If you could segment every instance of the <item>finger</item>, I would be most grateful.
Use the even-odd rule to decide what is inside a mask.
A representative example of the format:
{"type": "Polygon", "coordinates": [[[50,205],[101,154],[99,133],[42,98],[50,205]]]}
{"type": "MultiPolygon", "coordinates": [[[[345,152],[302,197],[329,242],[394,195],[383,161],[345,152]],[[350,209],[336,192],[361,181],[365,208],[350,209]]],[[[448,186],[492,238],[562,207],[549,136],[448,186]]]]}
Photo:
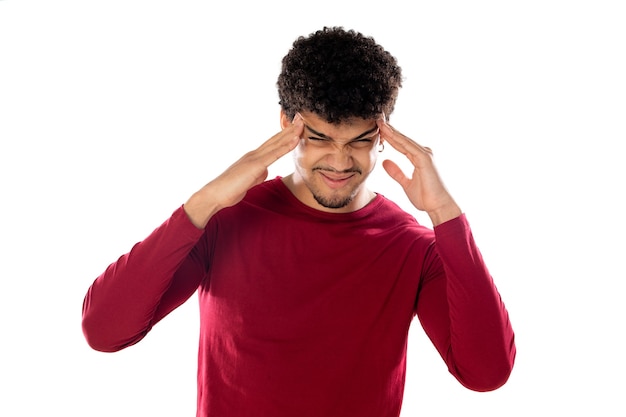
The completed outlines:
{"type": "Polygon", "coordinates": [[[426,148],[407,136],[401,133],[388,123],[382,120],[378,120],[378,125],[380,129],[380,133],[382,137],[391,143],[392,146],[400,148],[396,150],[404,149],[408,151],[412,150],[413,148],[418,149],[421,151],[431,150],[426,148]]]}
{"type": "Polygon", "coordinates": [[[304,125],[300,118],[296,118],[292,124],[268,140],[255,151],[256,155],[255,156],[267,167],[294,149],[297,145],[303,132],[304,125]]]}
{"type": "Polygon", "coordinates": [[[405,189],[411,179],[408,178],[397,164],[390,160],[385,160],[381,163],[386,172],[397,182],[405,189]]]}
{"type": "Polygon", "coordinates": [[[379,120],[378,123],[381,135],[381,137],[392,145],[397,150],[405,155],[411,153],[413,154],[422,152],[427,153],[432,155],[430,148],[424,147],[395,129],[384,120],[379,120]]]}
{"type": "Polygon", "coordinates": [[[263,150],[271,148],[278,146],[282,146],[285,142],[289,143],[293,140],[300,138],[303,132],[304,124],[301,118],[294,118],[294,121],[289,125],[262,144],[258,149],[263,150]]]}

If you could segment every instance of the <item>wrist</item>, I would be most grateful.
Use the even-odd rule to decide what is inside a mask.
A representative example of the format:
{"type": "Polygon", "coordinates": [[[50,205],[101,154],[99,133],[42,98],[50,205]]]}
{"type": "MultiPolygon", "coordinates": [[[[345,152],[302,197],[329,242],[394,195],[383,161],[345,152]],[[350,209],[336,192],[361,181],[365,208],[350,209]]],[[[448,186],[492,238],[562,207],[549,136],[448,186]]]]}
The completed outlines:
{"type": "Polygon", "coordinates": [[[450,203],[431,211],[427,212],[431,220],[433,227],[458,217],[462,214],[462,210],[460,208],[454,201],[450,203]]]}
{"type": "Polygon", "coordinates": [[[184,210],[192,224],[200,229],[204,229],[211,217],[221,209],[218,203],[211,198],[205,187],[198,191],[191,196],[183,206],[184,210]]]}

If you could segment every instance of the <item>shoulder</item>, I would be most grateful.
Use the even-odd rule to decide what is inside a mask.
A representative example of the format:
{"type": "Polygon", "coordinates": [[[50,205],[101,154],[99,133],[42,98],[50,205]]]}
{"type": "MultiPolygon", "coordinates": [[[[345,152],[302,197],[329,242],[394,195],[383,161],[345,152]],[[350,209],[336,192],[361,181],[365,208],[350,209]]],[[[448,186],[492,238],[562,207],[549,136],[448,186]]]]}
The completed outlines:
{"type": "Polygon", "coordinates": [[[267,180],[255,186],[249,190],[244,198],[239,204],[240,208],[259,209],[274,211],[281,211],[290,202],[285,192],[286,188],[279,177],[273,179],[267,180]]]}
{"type": "Polygon", "coordinates": [[[395,202],[389,199],[382,194],[378,194],[375,200],[374,200],[377,204],[375,208],[376,214],[379,217],[383,220],[403,225],[404,226],[415,226],[421,229],[426,227],[419,223],[414,215],[406,211],[395,202]]]}
{"type": "Polygon", "coordinates": [[[276,178],[261,183],[249,189],[243,199],[238,203],[233,206],[222,209],[214,218],[216,221],[220,220],[224,221],[233,219],[239,222],[259,221],[269,215],[279,213],[285,210],[287,200],[282,189],[280,179],[276,178]]]}

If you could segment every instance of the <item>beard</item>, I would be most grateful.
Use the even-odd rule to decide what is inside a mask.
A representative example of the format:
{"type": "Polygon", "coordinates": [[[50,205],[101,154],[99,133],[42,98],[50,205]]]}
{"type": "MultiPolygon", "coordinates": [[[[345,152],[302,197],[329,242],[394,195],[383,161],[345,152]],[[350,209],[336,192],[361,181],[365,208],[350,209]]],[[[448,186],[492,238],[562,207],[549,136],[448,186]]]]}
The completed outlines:
{"type": "Polygon", "coordinates": [[[335,209],[343,208],[349,204],[353,199],[354,195],[343,196],[329,197],[322,196],[313,192],[313,196],[317,203],[326,208],[335,209]]]}
{"type": "MultiPolygon", "coordinates": [[[[346,190],[342,192],[337,191],[329,195],[324,195],[321,190],[316,187],[312,184],[309,184],[309,189],[317,203],[326,208],[335,209],[339,209],[347,206],[352,202],[357,192],[357,188],[352,189],[346,195],[346,190]]],[[[358,168],[353,168],[342,172],[347,173],[355,173],[359,175],[363,172],[358,168]]],[[[336,172],[333,168],[327,168],[317,167],[312,170],[315,171],[329,171],[336,172]]]]}

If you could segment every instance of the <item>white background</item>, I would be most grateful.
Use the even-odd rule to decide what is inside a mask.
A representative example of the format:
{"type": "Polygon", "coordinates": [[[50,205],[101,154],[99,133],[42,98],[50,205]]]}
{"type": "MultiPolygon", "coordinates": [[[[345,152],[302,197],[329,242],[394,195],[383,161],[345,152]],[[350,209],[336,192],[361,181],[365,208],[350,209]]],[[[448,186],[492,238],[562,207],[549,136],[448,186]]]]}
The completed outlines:
{"type": "MultiPolygon", "coordinates": [[[[475,393],[464,389],[450,376],[416,321],[411,333],[406,394],[402,416],[485,416],[625,415],[624,264],[624,143],[626,139],[626,15],[619,1],[331,1],[299,2],[274,0],[238,2],[138,0],[6,0],[0,2],[0,374],[0,415],[153,416],[195,416],[195,382],[198,320],[195,296],[156,327],[139,345],[111,355],[93,351],[85,344],[80,327],[82,299],[89,285],[104,268],[165,220],[189,195],[241,156],[278,131],[279,123],[275,84],[281,60],[295,38],[326,26],[339,25],[371,35],[398,58],[406,79],[391,124],[434,151],[442,177],[469,217],[476,238],[510,313],[518,348],[517,364],[507,385],[492,393],[475,393]]],[[[371,181],[372,187],[412,211],[399,187],[378,168],[371,181]]],[[[271,167],[270,176],[289,174],[292,160],[287,156],[271,167]]],[[[383,156],[402,161],[388,146],[383,156]]]]}

